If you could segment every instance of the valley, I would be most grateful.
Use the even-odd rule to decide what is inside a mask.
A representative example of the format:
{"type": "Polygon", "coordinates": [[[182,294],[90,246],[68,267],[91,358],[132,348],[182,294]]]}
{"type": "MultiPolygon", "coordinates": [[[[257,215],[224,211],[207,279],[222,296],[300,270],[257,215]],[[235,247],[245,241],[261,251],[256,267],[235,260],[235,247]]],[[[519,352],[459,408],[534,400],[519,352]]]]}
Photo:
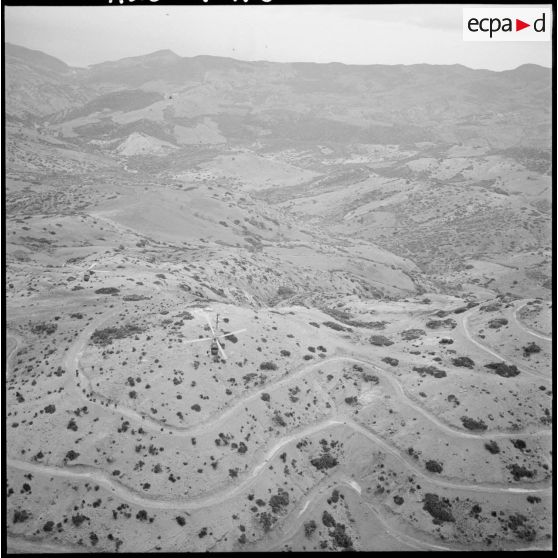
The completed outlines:
{"type": "Polygon", "coordinates": [[[181,58],[169,50],[77,69],[38,51],[6,44],[6,406],[7,528],[9,552],[112,552],[512,550],[549,550],[552,545],[553,336],[550,125],[550,71],[531,64],[503,73],[452,66],[357,66],[252,62],[212,57],[181,58]],[[210,349],[219,334],[219,352],[210,349]]]}

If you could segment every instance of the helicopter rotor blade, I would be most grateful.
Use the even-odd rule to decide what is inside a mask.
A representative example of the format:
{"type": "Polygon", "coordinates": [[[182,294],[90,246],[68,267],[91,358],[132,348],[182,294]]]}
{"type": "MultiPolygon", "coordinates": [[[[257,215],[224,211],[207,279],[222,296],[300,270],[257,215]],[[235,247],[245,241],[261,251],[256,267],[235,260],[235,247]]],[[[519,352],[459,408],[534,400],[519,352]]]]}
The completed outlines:
{"type": "Polygon", "coordinates": [[[228,360],[228,358],[223,348],[217,339],[215,339],[216,342],[220,352],[222,356],[224,361],[228,360]]]}
{"type": "Polygon", "coordinates": [[[220,335],[217,337],[218,339],[225,338],[232,335],[246,331],[245,327],[244,329],[242,329],[231,332],[221,335],[220,335]]]}
{"type": "Polygon", "coordinates": [[[203,315],[207,322],[211,330],[213,336],[215,337],[216,335],[210,320],[206,313],[202,311],[200,311],[203,315]]]}
{"type": "Polygon", "coordinates": [[[210,341],[214,338],[208,337],[204,338],[200,338],[192,340],[188,340],[182,342],[184,343],[187,344],[190,344],[205,341],[210,341]]]}

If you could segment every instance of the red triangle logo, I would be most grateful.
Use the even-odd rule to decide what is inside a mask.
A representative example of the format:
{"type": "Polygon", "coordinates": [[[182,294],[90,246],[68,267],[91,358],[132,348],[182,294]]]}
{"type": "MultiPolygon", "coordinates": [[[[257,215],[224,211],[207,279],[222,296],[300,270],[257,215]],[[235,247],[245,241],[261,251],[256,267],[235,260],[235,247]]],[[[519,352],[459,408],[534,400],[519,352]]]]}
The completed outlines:
{"type": "Polygon", "coordinates": [[[523,21],[519,19],[516,19],[516,31],[519,31],[528,27],[530,27],[530,24],[526,23],[523,21]]]}

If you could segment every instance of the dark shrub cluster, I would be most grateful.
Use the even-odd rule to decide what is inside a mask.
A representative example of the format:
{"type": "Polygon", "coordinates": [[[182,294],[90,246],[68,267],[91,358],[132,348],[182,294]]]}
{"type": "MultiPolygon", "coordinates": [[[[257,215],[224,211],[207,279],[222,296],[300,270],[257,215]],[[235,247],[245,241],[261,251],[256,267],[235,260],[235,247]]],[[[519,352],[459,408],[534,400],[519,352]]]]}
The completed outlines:
{"type": "Polygon", "coordinates": [[[539,347],[536,343],[532,342],[531,342],[524,346],[523,349],[523,353],[525,357],[529,357],[532,354],[538,353],[541,351],[541,347],[539,347]]]}
{"type": "Polygon", "coordinates": [[[442,378],[447,376],[446,371],[436,368],[435,366],[429,365],[430,366],[413,367],[413,370],[419,373],[424,378],[427,374],[436,378],[442,378]]]}
{"type": "Polygon", "coordinates": [[[462,357],[457,357],[452,359],[452,362],[454,366],[459,367],[474,368],[475,363],[472,359],[466,356],[460,356],[462,357]]]}
{"type": "Polygon", "coordinates": [[[508,365],[503,362],[497,362],[495,363],[490,363],[485,365],[485,367],[492,370],[500,376],[505,377],[514,377],[520,374],[520,372],[515,365],[508,365]]]}
{"type": "Polygon", "coordinates": [[[441,473],[443,470],[443,465],[439,462],[434,460],[430,460],[425,463],[425,465],[426,469],[431,472],[436,473],[441,473]]]}
{"type": "Polygon", "coordinates": [[[508,324],[508,320],[504,318],[497,318],[490,320],[488,323],[488,327],[493,329],[497,329],[503,326],[508,324]]]}
{"type": "Polygon", "coordinates": [[[462,416],[461,419],[463,426],[468,429],[474,431],[484,431],[487,429],[487,425],[481,420],[476,420],[466,416],[462,416]]]}
{"type": "Polygon", "coordinates": [[[91,337],[91,342],[96,345],[105,346],[111,344],[116,339],[123,339],[143,332],[142,328],[133,324],[129,324],[121,327],[108,327],[101,330],[96,330],[91,337]]]}
{"type": "Polygon", "coordinates": [[[455,518],[452,514],[452,508],[449,499],[445,498],[440,499],[438,495],[430,493],[426,493],[423,502],[423,509],[429,513],[433,517],[435,521],[442,522],[455,522],[455,518]]]}
{"type": "Polygon", "coordinates": [[[395,344],[390,339],[382,335],[374,335],[370,337],[369,341],[372,345],[379,346],[389,346],[395,344]]]}

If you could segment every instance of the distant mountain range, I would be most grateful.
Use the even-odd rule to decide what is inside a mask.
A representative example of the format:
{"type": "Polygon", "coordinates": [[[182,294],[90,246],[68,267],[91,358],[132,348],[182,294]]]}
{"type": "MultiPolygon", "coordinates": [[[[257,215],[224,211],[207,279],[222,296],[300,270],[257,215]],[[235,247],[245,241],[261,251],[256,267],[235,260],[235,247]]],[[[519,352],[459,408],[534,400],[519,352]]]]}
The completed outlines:
{"type": "Polygon", "coordinates": [[[485,140],[492,148],[531,147],[546,149],[550,147],[551,89],[551,69],[533,65],[523,65],[514,70],[499,72],[471,69],[463,66],[401,65],[390,66],[380,65],[360,66],[339,64],[250,62],[210,56],[181,57],[169,50],[92,65],[87,68],[72,68],[60,60],[41,52],[10,44],[5,44],[6,110],[8,121],[31,124],[60,126],[61,134],[73,134],[88,140],[113,140],[126,137],[133,132],[144,133],[170,143],[177,143],[177,127],[209,126],[229,144],[271,139],[276,142],[310,142],[404,144],[424,141],[453,143],[478,138],[485,140]]]}

